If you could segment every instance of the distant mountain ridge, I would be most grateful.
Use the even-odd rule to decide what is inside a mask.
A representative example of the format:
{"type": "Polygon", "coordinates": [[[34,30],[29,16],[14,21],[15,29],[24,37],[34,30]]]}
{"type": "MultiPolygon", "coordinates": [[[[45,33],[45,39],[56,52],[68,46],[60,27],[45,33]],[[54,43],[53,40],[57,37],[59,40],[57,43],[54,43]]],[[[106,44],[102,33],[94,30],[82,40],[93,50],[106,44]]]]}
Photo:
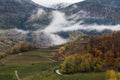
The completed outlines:
{"type": "Polygon", "coordinates": [[[95,23],[101,25],[110,25],[108,24],[113,25],[120,24],[120,15],[119,17],[120,11],[120,0],[85,0],[85,1],[73,4],[61,10],[62,11],[66,13],[66,15],[70,16],[74,14],[78,14],[77,18],[78,17],[79,17],[81,16],[79,12],[80,11],[84,11],[84,12],[88,14],[86,15],[87,17],[82,18],[78,18],[77,21],[82,20],[84,20],[84,24],[93,24],[95,23]]]}
{"type": "Polygon", "coordinates": [[[27,24],[26,23],[29,18],[31,15],[33,11],[34,9],[34,11],[38,9],[38,8],[43,9],[46,11],[50,11],[51,9],[41,6],[35,3],[30,0],[0,0],[0,28],[3,29],[17,28],[24,29],[28,29],[26,28],[27,24]]]}
{"type": "MultiPolygon", "coordinates": [[[[41,6],[37,4],[30,0],[0,0],[0,28],[3,29],[17,28],[27,30],[34,30],[38,29],[42,27],[44,27],[50,24],[51,19],[50,19],[51,14],[49,14],[50,11],[54,11],[55,10],[51,8],[47,8],[43,6],[41,6]],[[37,12],[40,8],[46,12],[46,15],[41,18],[37,19],[39,20],[30,21],[28,22],[29,19],[33,13],[37,13],[37,12]]],[[[67,4],[61,4],[63,3],[57,4],[56,4],[54,8],[56,9],[60,9],[58,11],[65,13],[68,17],[68,20],[75,20],[77,22],[82,21],[80,20],[85,21],[81,24],[90,24],[107,25],[113,25],[120,24],[120,15],[119,17],[120,11],[120,1],[118,0],[84,0],[86,1],[79,2],[71,5],[67,4]]]]}
{"type": "Polygon", "coordinates": [[[70,41],[70,39],[74,37],[70,35],[73,35],[77,37],[77,36],[86,34],[90,35],[94,35],[98,34],[100,35],[108,33],[111,33],[113,29],[114,30],[117,31],[117,28],[119,31],[120,18],[119,13],[120,15],[120,1],[118,0],[85,0],[81,2],[75,3],[66,7],[66,5],[63,9],[61,5],[57,5],[59,6],[57,9],[49,8],[39,5],[35,3],[30,0],[0,0],[0,29],[12,29],[14,28],[24,30],[28,32],[25,37],[26,41],[39,45],[48,46],[65,43],[70,41]]]}

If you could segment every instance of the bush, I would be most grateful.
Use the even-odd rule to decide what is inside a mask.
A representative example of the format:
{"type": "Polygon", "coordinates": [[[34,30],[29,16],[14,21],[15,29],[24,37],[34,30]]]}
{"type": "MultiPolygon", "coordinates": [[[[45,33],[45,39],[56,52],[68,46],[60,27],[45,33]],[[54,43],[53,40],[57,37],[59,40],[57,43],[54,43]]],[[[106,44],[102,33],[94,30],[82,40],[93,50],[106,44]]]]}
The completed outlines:
{"type": "Polygon", "coordinates": [[[120,73],[117,74],[117,79],[120,80],[120,73]]]}
{"type": "Polygon", "coordinates": [[[113,70],[109,70],[107,71],[106,72],[106,80],[117,80],[117,76],[115,71],[113,70]]]}
{"type": "Polygon", "coordinates": [[[4,52],[0,52],[0,59],[5,57],[7,54],[4,52]]]}

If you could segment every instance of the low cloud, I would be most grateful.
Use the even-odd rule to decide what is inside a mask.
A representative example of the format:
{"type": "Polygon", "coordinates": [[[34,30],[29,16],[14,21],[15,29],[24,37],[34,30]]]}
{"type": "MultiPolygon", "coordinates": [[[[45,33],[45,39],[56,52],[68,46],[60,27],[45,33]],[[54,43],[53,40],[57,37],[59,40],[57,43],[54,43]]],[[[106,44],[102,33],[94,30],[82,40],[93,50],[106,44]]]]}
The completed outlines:
{"type": "Polygon", "coordinates": [[[21,29],[14,28],[16,29],[13,29],[19,33],[24,34],[28,34],[29,32],[30,31],[26,31],[21,29]]]}
{"type": "MultiPolygon", "coordinates": [[[[68,21],[64,13],[58,12],[59,11],[54,11],[53,14],[53,19],[51,23],[49,23],[51,24],[47,26],[44,30],[45,32],[56,33],[62,31],[70,31],[81,30],[85,30],[89,31],[93,30],[102,31],[106,29],[114,31],[119,31],[120,29],[120,25],[99,25],[95,24],[89,25],[85,25],[81,24],[85,21],[80,21],[76,23],[74,22],[76,21],[68,21]]],[[[80,15],[81,17],[83,16],[81,15],[80,15]]]]}
{"type": "MultiPolygon", "coordinates": [[[[85,21],[82,21],[82,20],[78,22],[74,21],[75,20],[77,19],[74,19],[70,21],[69,21],[67,16],[63,13],[58,11],[54,11],[50,14],[52,14],[51,17],[52,15],[52,19],[51,23],[42,30],[38,30],[34,32],[39,35],[37,35],[37,38],[39,42],[40,43],[44,43],[42,44],[47,46],[54,45],[59,45],[65,43],[69,41],[69,39],[66,39],[57,34],[58,33],[63,31],[65,32],[70,31],[74,31],[81,30],[90,31],[95,30],[99,32],[103,31],[107,29],[107,30],[118,31],[120,30],[120,25],[113,25],[115,26],[111,25],[99,25],[95,24],[91,25],[85,25],[81,24],[85,21]]],[[[80,14],[81,17],[86,17],[84,16],[83,16],[80,14]]],[[[78,14],[77,15],[78,17],[78,14]]]]}
{"type": "Polygon", "coordinates": [[[38,9],[37,12],[33,13],[28,21],[28,22],[31,21],[37,20],[44,17],[46,14],[46,12],[42,9],[38,9]]]}

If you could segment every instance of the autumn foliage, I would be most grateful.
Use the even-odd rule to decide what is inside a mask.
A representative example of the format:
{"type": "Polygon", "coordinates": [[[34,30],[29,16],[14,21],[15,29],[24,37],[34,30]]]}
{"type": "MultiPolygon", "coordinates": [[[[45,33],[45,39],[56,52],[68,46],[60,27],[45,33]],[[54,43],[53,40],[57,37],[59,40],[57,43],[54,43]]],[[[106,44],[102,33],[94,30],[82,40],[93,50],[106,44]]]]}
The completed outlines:
{"type": "Polygon", "coordinates": [[[111,70],[112,69],[118,71],[120,71],[120,32],[117,32],[109,35],[99,36],[90,37],[90,39],[88,43],[89,44],[84,44],[85,47],[81,50],[81,46],[83,45],[79,44],[71,43],[73,44],[69,45],[69,47],[63,46],[66,48],[64,48],[65,50],[60,52],[59,54],[60,58],[62,56],[64,60],[63,64],[61,66],[61,72],[64,73],[68,73],[85,72],[98,72],[105,71],[109,69],[111,70]]]}
{"type": "Polygon", "coordinates": [[[11,48],[11,52],[9,53],[13,54],[17,54],[18,53],[27,51],[35,49],[36,48],[32,45],[28,43],[22,43],[20,44],[15,45],[11,48]]]}
{"type": "Polygon", "coordinates": [[[7,54],[5,53],[7,52],[0,51],[0,59],[4,58],[7,54]]]}

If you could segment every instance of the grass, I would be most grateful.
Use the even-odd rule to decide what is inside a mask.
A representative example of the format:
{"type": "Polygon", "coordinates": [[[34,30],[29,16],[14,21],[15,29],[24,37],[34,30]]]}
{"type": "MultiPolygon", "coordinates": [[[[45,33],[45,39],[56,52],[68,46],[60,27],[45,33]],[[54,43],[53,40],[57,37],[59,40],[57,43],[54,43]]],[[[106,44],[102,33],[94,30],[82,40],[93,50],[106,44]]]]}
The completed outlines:
{"type": "Polygon", "coordinates": [[[94,73],[85,73],[87,74],[80,73],[66,76],[59,76],[51,72],[52,73],[43,72],[42,73],[32,76],[29,77],[24,79],[25,80],[105,80],[105,77],[103,73],[96,73],[98,74],[94,73]]]}
{"type": "Polygon", "coordinates": [[[105,74],[103,73],[79,73],[71,75],[65,76],[60,76],[55,73],[54,70],[59,67],[60,63],[61,62],[54,62],[49,60],[48,58],[51,58],[53,54],[52,54],[54,51],[54,49],[48,49],[42,48],[44,49],[40,49],[33,51],[25,52],[21,55],[10,55],[3,59],[1,61],[5,63],[5,66],[0,66],[0,80],[16,80],[15,74],[14,71],[17,70],[18,72],[19,77],[23,80],[105,80],[105,74]]]}

